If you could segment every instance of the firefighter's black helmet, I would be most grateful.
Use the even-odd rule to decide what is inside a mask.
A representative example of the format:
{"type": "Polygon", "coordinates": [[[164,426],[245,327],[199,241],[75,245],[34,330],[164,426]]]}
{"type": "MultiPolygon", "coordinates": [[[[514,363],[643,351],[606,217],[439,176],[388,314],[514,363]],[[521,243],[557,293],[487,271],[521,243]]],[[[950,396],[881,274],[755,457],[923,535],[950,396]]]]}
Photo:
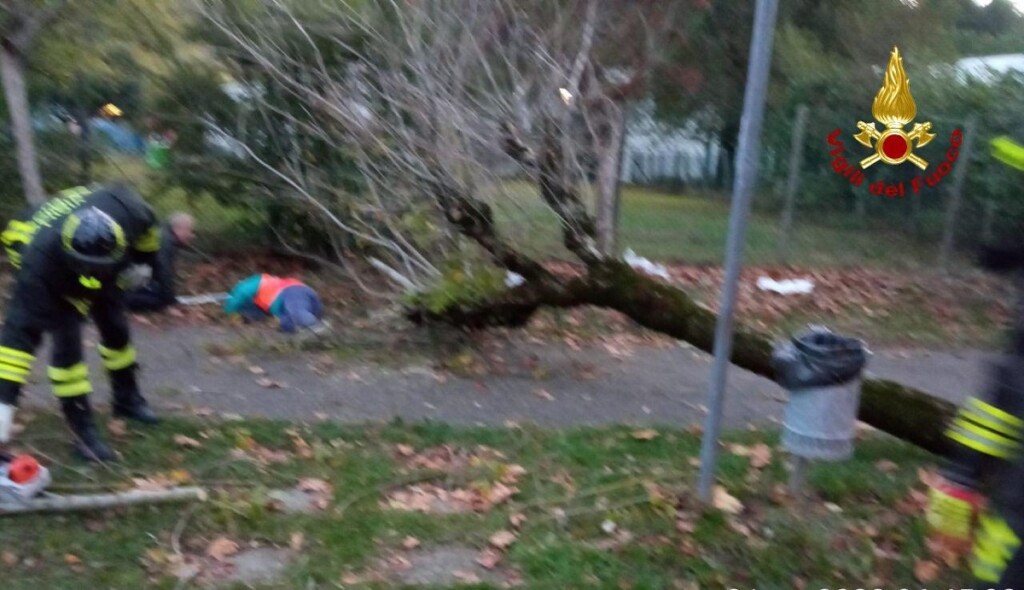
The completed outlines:
{"type": "Polygon", "coordinates": [[[70,214],[64,223],[62,231],[62,239],[65,251],[74,261],[95,266],[116,266],[123,258],[126,251],[126,242],[123,229],[112,217],[95,207],[86,207],[70,214]]]}

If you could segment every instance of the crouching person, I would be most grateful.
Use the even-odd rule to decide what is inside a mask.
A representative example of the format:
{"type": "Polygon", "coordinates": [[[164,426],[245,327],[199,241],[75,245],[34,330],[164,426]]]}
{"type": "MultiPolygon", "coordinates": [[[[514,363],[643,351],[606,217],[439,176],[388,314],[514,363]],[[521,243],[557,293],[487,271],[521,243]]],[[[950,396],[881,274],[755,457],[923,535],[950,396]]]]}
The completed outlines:
{"type": "Polygon", "coordinates": [[[229,314],[239,314],[247,320],[255,320],[269,316],[277,318],[279,322],[281,331],[291,334],[300,329],[308,329],[318,334],[325,332],[328,326],[323,320],[323,308],[320,298],[314,290],[296,278],[284,278],[266,274],[252,276],[238,283],[233,289],[225,305],[225,311],[229,314]]]}

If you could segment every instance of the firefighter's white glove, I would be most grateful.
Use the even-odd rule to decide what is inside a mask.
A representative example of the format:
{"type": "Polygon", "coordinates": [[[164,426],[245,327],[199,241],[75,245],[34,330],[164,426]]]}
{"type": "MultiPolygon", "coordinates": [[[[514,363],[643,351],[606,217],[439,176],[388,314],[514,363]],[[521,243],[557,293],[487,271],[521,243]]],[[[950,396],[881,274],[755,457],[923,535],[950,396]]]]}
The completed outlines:
{"type": "Polygon", "coordinates": [[[14,412],[15,414],[15,407],[10,405],[0,403],[0,444],[6,443],[10,440],[13,428],[14,412]]]}
{"type": "Polygon", "coordinates": [[[143,287],[151,280],[152,274],[152,268],[148,265],[140,264],[136,264],[130,266],[121,273],[118,279],[118,285],[124,290],[134,290],[143,287]]]}

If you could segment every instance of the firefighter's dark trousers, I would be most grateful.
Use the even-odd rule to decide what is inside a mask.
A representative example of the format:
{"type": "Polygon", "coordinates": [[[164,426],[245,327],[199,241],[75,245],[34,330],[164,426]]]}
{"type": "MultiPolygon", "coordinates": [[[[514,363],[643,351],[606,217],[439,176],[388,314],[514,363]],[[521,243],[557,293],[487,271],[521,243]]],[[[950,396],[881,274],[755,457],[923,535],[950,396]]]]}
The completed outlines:
{"type": "MultiPolygon", "coordinates": [[[[80,304],[78,310],[70,304],[56,306],[54,317],[36,318],[23,311],[24,307],[12,300],[0,339],[0,402],[15,405],[35,360],[35,354],[44,333],[49,333],[52,340],[52,358],[47,373],[54,395],[61,399],[87,395],[93,391],[86,365],[83,361],[82,338],[83,309],[80,304]]],[[[129,326],[124,306],[119,296],[98,299],[87,312],[97,326],[100,336],[99,352],[104,365],[112,378],[118,373],[133,373],[136,362],[136,350],[131,344],[129,326]]]]}

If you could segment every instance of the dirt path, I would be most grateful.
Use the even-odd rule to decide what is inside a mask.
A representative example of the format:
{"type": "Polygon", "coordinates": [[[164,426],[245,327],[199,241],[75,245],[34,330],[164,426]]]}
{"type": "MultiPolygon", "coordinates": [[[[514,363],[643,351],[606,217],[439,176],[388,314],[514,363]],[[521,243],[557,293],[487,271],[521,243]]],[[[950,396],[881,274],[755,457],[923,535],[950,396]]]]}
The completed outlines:
{"type": "MultiPolygon", "coordinates": [[[[329,371],[313,370],[314,355],[306,353],[284,355],[250,355],[243,359],[214,358],[205,350],[211,342],[235,342],[241,337],[280,338],[267,328],[244,331],[219,327],[181,327],[163,330],[138,326],[134,332],[145,368],[144,385],[152,401],[167,411],[186,411],[209,407],[216,412],[290,419],[332,418],[347,421],[388,420],[397,417],[412,421],[426,419],[461,424],[500,424],[513,421],[552,425],[619,423],[654,424],[690,424],[703,421],[711,356],[684,348],[635,348],[630,356],[618,357],[600,348],[573,351],[566,347],[510,345],[500,352],[507,369],[503,375],[488,374],[476,379],[437,375],[426,363],[399,369],[357,362],[339,363],[329,371]],[[281,388],[268,388],[256,382],[263,377],[286,385],[281,388]],[[265,370],[267,375],[253,375],[249,367],[255,365],[265,370]]],[[[876,351],[868,371],[955,400],[977,390],[983,382],[985,353],[974,352],[876,351]]],[[[725,417],[727,428],[780,419],[784,393],[771,382],[736,368],[730,372],[725,417]]],[[[40,366],[36,367],[36,383],[28,388],[27,404],[53,406],[40,366]]],[[[94,349],[88,353],[101,404],[108,400],[94,349]]]]}

